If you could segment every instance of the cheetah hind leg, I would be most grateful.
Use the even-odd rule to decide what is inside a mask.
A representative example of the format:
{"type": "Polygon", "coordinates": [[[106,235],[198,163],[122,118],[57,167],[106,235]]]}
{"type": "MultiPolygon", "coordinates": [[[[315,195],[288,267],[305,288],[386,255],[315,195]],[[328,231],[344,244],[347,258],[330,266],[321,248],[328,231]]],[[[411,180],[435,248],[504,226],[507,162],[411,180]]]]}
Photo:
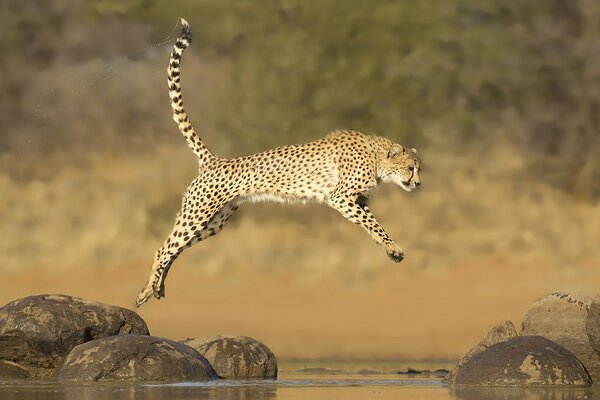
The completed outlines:
{"type": "MultiPolygon", "coordinates": [[[[178,252],[179,253],[197,243],[215,235],[222,230],[225,224],[234,212],[238,209],[238,205],[232,203],[228,203],[218,212],[212,217],[206,227],[201,230],[196,232],[193,236],[178,252]]],[[[154,279],[153,288],[153,296],[158,299],[165,297],[165,282],[172,263],[175,260],[172,260],[155,281],[154,279]]]]}
{"type": "Polygon", "coordinates": [[[186,248],[190,247],[198,242],[215,235],[220,231],[231,216],[239,207],[232,202],[227,204],[218,212],[212,217],[204,228],[198,231],[192,231],[193,235],[187,242],[177,248],[174,253],[165,260],[162,256],[163,249],[173,243],[168,239],[164,246],[156,252],[153,264],[151,270],[149,282],[136,299],[135,306],[139,307],[147,301],[153,296],[158,299],[165,297],[165,283],[170,267],[179,254],[186,248]]]}

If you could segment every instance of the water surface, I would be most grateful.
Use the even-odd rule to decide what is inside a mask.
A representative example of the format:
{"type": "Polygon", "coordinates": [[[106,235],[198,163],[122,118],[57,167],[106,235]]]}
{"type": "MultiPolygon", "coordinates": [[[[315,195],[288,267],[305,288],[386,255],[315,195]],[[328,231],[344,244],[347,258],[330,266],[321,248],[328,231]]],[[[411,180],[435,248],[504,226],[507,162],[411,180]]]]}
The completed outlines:
{"type": "MultiPolygon", "coordinates": [[[[132,384],[76,384],[38,383],[0,384],[0,400],[50,400],[67,399],[108,400],[143,399],[150,400],[177,399],[181,400],[204,399],[277,399],[328,400],[332,399],[351,400],[355,399],[436,400],[448,399],[467,400],[492,399],[503,400],[522,399],[545,400],[572,400],[600,398],[600,389],[558,388],[451,388],[443,382],[440,376],[430,376],[399,374],[394,371],[394,364],[364,365],[338,363],[320,364],[311,363],[307,365],[290,364],[282,365],[278,380],[225,380],[206,382],[154,383],[132,384]]],[[[438,369],[433,366],[431,370],[438,369]]]]}

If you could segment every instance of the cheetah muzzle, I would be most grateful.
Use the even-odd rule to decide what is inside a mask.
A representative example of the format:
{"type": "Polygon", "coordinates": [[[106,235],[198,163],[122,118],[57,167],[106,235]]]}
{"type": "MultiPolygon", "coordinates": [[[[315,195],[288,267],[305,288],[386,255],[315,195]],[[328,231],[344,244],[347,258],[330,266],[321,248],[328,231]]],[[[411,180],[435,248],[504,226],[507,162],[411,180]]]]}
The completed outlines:
{"type": "Polygon", "coordinates": [[[384,247],[389,257],[396,262],[404,260],[404,252],[388,235],[378,222],[367,205],[368,196],[380,182],[392,182],[409,193],[420,185],[420,161],[414,148],[408,149],[383,137],[366,135],[355,131],[337,130],[318,140],[306,144],[285,146],[240,158],[228,159],[216,156],[208,149],[191,124],[183,105],[180,78],[180,63],[183,52],[191,43],[192,36],[189,24],[181,18],[182,30],[174,45],[167,70],[169,91],[174,120],[199,162],[199,175],[189,186],[183,196],[182,207],[176,218],[173,230],[155,255],[148,283],[136,300],[137,308],[153,296],[158,299],[165,297],[165,281],[171,265],[183,250],[220,232],[240,204],[246,202],[271,201],[289,203],[322,203],[334,208],[348,220],[362,227],[376,243],[384,247]]]}

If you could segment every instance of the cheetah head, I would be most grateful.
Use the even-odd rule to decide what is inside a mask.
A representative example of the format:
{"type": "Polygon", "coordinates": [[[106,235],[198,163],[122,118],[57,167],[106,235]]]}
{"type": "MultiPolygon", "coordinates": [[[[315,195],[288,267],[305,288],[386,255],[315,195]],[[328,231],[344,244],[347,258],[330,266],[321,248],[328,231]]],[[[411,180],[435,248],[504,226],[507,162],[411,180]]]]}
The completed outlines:
{"type": "Polygon", "coordinates": [[[392,182],[398,185],[407,192],[411,192],[421,184],[420,177],[421,164],[415,148],[407,149],[398,144],[393,144],[390,148],[386,157],[380,161],[378,172],[378,178],[385,182],[392,182]]]}

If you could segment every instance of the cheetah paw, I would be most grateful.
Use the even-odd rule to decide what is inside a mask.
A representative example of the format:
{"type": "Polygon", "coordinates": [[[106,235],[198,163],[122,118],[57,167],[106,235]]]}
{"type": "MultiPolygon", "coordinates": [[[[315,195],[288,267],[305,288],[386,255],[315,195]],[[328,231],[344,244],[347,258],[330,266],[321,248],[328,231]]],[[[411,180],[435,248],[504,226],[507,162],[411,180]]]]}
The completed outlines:
{"type": "Polygon", "coordinates": [[[391,249],[387,251],[388,256],[395,262],[397,263],[401,262],[404,258],[404,254],[403,250],[399,248],[394,248],[396,249],[391,249]]]}
{"type": "Polygon", "coordinates": [[[135,303],[135,308],[138,308],[150,299],[153,293],[153,291],[151,287],[146,287],[137,297],[135,303]]]}

